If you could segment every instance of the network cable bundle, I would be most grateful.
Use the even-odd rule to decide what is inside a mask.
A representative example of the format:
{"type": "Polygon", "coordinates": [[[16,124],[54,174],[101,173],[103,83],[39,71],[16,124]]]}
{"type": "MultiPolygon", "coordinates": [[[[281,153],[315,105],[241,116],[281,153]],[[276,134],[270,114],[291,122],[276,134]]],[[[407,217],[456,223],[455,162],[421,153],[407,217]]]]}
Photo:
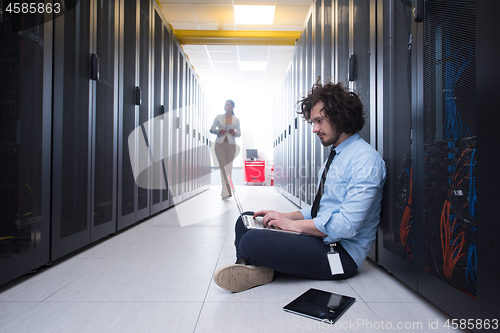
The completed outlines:
{"type": "Polygon", "coordinates": [[[399,191],[395,208],[396,220],[401,221],[399,229],[399,238],[402,248],[401,252],[401,257],[409,261],[412,261],[412,246],[413,242],[412,237],[413,233],[412,226],[412,214],[413,192],[413,172],[411,154],[406,154],[404,161],[404,171],[399,178],[399,191]]]}
{"type": "Polygon", "coordinates": [[[476,183],[476,147],[475,138],[465,138],[454,141],[449,141],[448,144],[457,146],[443,148],[443,143],[439,142],[428,147],[424,169],[424,210],[426,234],[426,249],[425,258],[427,271],[473,297],[476,296],[477,283],[476,278],[477,272],[476,263],[477,259],[476,244],[476,212],[477,206],[476,183]]]}
{"type": "Polygon", "coordinates": [[[440,88],[426,106],[437,109],[426,120],[426,128],[424,148],[424,211],[425,235],[425,269],[438,278],[473,298],[477,298],[477,258],[476,243],[477,237],[476,152],[474,91],[469,88],[475,80],[475,68],[474,39],[467,39],[467,29],[474,26],[474,20],[464,19],[459,22],[455,16],[457,11],[473,6],[473,2],[464,1],[455,3],[455,7],[438,21],[427,23],[439,32],[429,40],[430,45],[427,60],[437,68],[435,78],[428,84],[440,88]],[[461,28],[462,39],[456,38],[458,24],[461,28]],[[462,44],[457,44],[460,39],[462,44]]]}

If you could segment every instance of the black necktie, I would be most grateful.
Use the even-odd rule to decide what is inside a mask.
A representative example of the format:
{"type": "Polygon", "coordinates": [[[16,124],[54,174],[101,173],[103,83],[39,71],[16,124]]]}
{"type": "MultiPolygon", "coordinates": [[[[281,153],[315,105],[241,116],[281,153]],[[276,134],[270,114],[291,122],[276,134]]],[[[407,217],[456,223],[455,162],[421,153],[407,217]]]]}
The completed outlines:
{"type": "Polygon", "coordinates": [[[333,159],[336,154],[336,152],[332,147],[329,157],[322,175],[319,187],[312,207],[311,214],[312,218],[316,218],[319,207],[319,204],[324,191],[324,186],[329,168],[333,159]]]}

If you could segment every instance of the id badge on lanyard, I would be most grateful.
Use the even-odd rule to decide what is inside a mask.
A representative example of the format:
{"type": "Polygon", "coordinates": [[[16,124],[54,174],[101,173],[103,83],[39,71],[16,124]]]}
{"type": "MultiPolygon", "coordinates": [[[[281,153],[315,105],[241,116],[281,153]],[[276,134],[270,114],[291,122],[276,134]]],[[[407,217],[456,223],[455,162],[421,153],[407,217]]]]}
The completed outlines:
{"type": "Polygon", "coordinates": [[[336,250],[336,243],[329,244],[330,246],[330,250],[327,254],[327,257],[332,275],[343,274],[344,274],[344,272],[342,264],[339,253],[336,250]]]}

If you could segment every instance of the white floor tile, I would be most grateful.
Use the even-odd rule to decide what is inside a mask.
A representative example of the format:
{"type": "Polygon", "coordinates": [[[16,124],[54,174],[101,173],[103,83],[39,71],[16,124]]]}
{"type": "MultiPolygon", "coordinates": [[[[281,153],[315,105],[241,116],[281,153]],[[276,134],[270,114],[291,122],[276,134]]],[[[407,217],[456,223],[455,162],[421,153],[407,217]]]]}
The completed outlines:
{"type": "MultiPolygon", "coordinates": [[[[195,332],[196,333],[215,332],[226,333],[239,332],[237,333],[271,332],[276,333],[281,332],[285,333],[294,332],[351,332],[362,333],[375,331],[365,329],[365,324],[369,322],[373,323],[380,322],[374,314],[363,302],[355,302],[343,315],[337,322],[332,325],[287,312],[281,308],[288,303],[265,303],[261,304],[243,303],[232,304],[224,303],[205,303],[201,312],[195,332]]],[[[376,332],[387,332],[385,329],[381,329],[376,332]]]]}
{"type": "Polygon", "coordinates": [[[178,301],[203,301],[210,283],[217,257],[213,256],[196,264],[196,256],[188,257],[184,256],[185,262],[158,259],[154,262],[143,262],[139,259],[110,259],[97,270],[91,272],[73,284],[63,289],[46,300],[50,301],[99,301],[103,302],[112,301],[161,301],[165,302],[178,301]]]}
{"type": "Polygon", "coordinates": [[[48,302],[43,302],[27,311],[3,327],[0,331],[6,332],[66,333],[70,332],[87,333],[104,332],[108,333],[169,332],[193,332],[202,303],[110,303],[76,302],[72,303],[48,302]]]}
{"type": "MultiPolygon", "coordinates": [[[[170,209],[106,240],[98,242],[87,250],[29,277],[22,277],[0,290],[0,332],[126,332],[310,332],[335,330],[341,332],[386,332],[383,322],[403,322],[418,321],[428,326],[438,319],[440,326],[447,319],[446,315],[402,283],[372,262],[367,260],[355,276],[345,281],[315,281],[278,274],[272,283],[239,293],[232,293],[219,288],[212,280],[215,270],[235,262],[234,235],[234,224],[239,214],[233,199],[220,200],[220,186],[210,189],[183,203],[184,207],[170,209]],[[282,307],[310,288],[315,288],[356,297],[356,302],[333,327],[311,319],[284,312],[282,307]]],[[[299,209],[271,187],[237,186],[244,210],[270,209],[285,212],[299,209]]],[[[426,332],[424,327],[414,332],[426,332]]]]}
{"type": "Polygon", "coordinates": [[[17,317],[21,316],[25,313],[31,308],[40,303],[38,302],[0,302],[0,332],[4,332],[2,327],[6,326],[9,322],[14,321],[17,317]]]}
{"type": "Polygon", "coordinates": [[[371,261],[368,258],[358,270],[357,274],[345,281],[358,293],[364,302],[425,302],[425,299],[410,288],[391,275],[371,261]]]}
{"type": "Polygon", "coordinates": [[[98,259],[88,259],[72,258],[51,267],[44,267],[38,272],[30,276],[22,277],[23,282],[3,291],[0,295],[0,301],[42,301],[73,283],[101,265],[106,260],[98,259]]]}
{"type": "Polygon", "coordinates": [[[259,286],[243,292],[237,293],[233,293],[220,288],[212,281],[206,298],[206,302],[246,303],[259,303],[280,302],[284,305],[288,303],[309,289],[313,288],[337,293],[359,298],[356,292],[344,281],[321,281],[305,279],[281,274],[277,274],[272,282],[263,286],[259,286]]]}
{"type": "Polygon", "coordinates": [[[382,320],[386,323],[386,327],[390,326],[394,330],[401,332],[458,332],[468,332],[470,331],[444,327],[446,321],[450,319],[448,315],[430,303],[367,303],[368,307],[382,320]]]}

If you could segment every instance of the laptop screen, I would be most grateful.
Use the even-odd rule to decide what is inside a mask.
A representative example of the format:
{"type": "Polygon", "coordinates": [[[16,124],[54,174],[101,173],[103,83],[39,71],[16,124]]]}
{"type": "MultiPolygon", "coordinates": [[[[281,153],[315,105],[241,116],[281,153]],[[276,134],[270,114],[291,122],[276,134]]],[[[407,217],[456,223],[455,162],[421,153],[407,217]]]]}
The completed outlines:
{"type": "Polygon", "coordinates": [[[227,177],[230,184],[232,193],[234,197],[236,204],[240,213],[240,215],[243,215],[243,211],[239,200],[237,195],[236,192],[235,188],[230,175],[227,176],[227,177]]]}

